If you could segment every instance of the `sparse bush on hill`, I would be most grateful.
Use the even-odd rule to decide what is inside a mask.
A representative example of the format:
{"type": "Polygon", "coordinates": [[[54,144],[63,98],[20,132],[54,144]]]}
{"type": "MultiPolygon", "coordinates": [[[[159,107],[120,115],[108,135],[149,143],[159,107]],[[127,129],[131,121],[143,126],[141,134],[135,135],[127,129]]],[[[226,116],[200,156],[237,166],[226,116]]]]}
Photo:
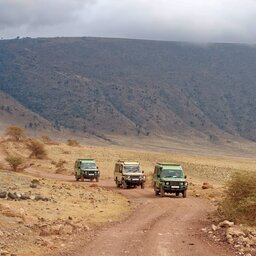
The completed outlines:
{"type": "Polygon", "coordinates": [[[10,140],[15,141],[20,141],[25,138],[24,130],[22,128],[14,126],[11,126],[6,129],[5,135],[9,137],[10,140]]]}
{"type": "Polygon", "coordinates": [[[68,139],[67,141],[67,145],[77,147],[81,146],[80,145],[78,141],[72,139],[68,139]]]}
{"type": "Polygon", "coordinates": [[[234,221],[238,223],[242,223],[252,225],[256,225],[256,177],[255,173],[251,172],[245,172],[241,173],[234,173],[227,185],[226,194],[219,208],[221,214],[226,218],[230,220],[234,221]]]}
{"type": "Polygon", "coordinates": [[[5,159],[8,163],[10,166],[12,171],[16,172],[20,170],[20,167],[23,163],[24,162],[22,158],[17,156],[9,156],[5,158],[5,159]]]}
{"type": "Polygon", "coordinates": [[[43,144],[40,142],[36,140],[32,140],[32,139],[27,142],[27,148],[32,151],[29,157],[32,158],[42,159],[46,158],[47,154],[45,149],[44,144],[43,144]]]}

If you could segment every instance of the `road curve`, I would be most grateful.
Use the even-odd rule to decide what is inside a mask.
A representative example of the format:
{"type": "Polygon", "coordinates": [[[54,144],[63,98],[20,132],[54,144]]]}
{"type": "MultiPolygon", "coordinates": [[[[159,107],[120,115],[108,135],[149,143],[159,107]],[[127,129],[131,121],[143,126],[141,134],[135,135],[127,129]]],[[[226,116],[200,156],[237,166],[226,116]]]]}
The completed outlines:
{"type": "MultiPolygon", "coordinates": [[[[116,188],[113,181],[109,180],[102,180],[96,184],[107,189],[120,193],[129,199],[133,204],[137,205],[135,211],[124,221],[116,224],[102,231],[83,247],[67,255],[78,256],[118,256],[122,255],[127,256],[203,256],[233,256],[234,252],[207,239],[201,230],[205,225],[207,214],[213,210],[212,205],[205,199],[190,197],[184,198],[167,195],[163,198],[154,195],[153,189],[148,188],[144,189],[137,188],[133,189],[126,189],[116,188]]],[[[75,182],[73,177],[64,175],[45,173],[29,169],[28,173],[41,177],[72,182],[75,182]]],[[[84,186],[88,186],[90,183],[84,181],[84,186]]]]}
{"type": "Polygon", "coordinates": [[[152,189],[136,189],[128,189],[128,190],[119,189],[117,190],[132,201],[136,201],[138,205],[135,211],[126,221],[117,224],[103,231],[92,241],[78,252],[73,254],[75,256],[83,256],[87,255],[94,256],[108,255],[115,256],[125,255],[140,256],[144,255],[151,256],[206,256],[230,256],[235,254],[226,249],[207,240],[200,229],[204,227],[204,221],[211,207],[207,200],[190,197],[186,198],[169,196],[163,198],[154,196],[152,189]]]}

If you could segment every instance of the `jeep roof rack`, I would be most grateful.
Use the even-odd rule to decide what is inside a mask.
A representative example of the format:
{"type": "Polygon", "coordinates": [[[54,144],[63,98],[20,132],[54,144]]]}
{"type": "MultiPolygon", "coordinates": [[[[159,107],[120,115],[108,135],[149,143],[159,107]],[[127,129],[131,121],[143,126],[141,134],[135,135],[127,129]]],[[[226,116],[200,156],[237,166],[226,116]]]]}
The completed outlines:
{"type": "Polygon", "coordinates": [[[95,161],[95,159],[86,159],[82,158],[80,159],[80,158],[76,160],[83,161],[95,161]]]}
{"type": "Polygon", "coordinates": [[[116,162],[121,162],[129,165],[130,164],[141,164],[137,161],[133,161],[125,160],[119,160],[116,162]]]}
{"type": "Polygon", "coordinates": [[[161,162],[163,163],[159,162],[158,161],[157,165],[170,166],[170,165],[173,166],[179,166],[181,165],[177,163],[173,163],[161,162]]]}

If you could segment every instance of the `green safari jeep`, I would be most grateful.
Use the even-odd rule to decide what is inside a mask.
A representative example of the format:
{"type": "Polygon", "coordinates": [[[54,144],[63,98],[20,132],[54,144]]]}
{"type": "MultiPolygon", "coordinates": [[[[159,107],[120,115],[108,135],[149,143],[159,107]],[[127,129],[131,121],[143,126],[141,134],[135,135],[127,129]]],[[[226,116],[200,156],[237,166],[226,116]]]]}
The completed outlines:
{"type": "Polygon", "coordinates": [[[94,159],[77,159],[75,162],[75,167],[74,165],[75,173],[75,177],[77,181],[80,179],[82,180],[80,181],[84,181],[84,179],[88,179],[91,181],[93,181],[95,179],[97,183],[99,181],[100,173],[99,169],[98,168],[94,159]]]}
{"type": "Polygon", "coordinates": [[[181,193],[184,199],[187,195],[188,182],[186,181],[186,177],[180,164],[168,163],[157,163],[155,166],[153,177],[153,185],[156,196],[160,194],[161,197],[164,197],[165,193],[175,193],[177,197],[181,193]]]}

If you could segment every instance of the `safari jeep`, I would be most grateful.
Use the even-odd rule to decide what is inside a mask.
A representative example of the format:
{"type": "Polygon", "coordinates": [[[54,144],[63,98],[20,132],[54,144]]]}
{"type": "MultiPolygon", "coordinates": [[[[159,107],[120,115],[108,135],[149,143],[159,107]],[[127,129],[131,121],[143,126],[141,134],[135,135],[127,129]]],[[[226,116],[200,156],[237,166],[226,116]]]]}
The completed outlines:
{"type": "Polygon", "coordinates": [[[114,174],[114,180],[116,184],[117,187],[121,187],[125,189],[129,187],[135,187],[140,186],[143,190],[144,188],[145,178],[144,171],[142,171],[139,162],[133,162],[123,161],[119,160],[115,165],[114,174]]]}
{"type": "Polygon", "coordinates": [[[160,194],[161,197],[164,197],[165,193],[175,193],[177,197],[181,193],[184,198],[187,197],[187,190],[188,184],[184,175],[182,167],[178,164],[168,163],[157,163],[155,166],[153,177],[153,185],[156,196],[160,194]]]}
{"type": "Polygon", "coordinates": [[[75,168],[74,166],[75,172],[75,177],[77,181],[80,179],[82,180],[80,181],[84,181],[84,179],[88,179],[91,181],[93,181],[95,179],[97,183],[99,181],[100,173],[99,169],[98,168],[94,159],[77,159],[75,162],[75,168]]]}

